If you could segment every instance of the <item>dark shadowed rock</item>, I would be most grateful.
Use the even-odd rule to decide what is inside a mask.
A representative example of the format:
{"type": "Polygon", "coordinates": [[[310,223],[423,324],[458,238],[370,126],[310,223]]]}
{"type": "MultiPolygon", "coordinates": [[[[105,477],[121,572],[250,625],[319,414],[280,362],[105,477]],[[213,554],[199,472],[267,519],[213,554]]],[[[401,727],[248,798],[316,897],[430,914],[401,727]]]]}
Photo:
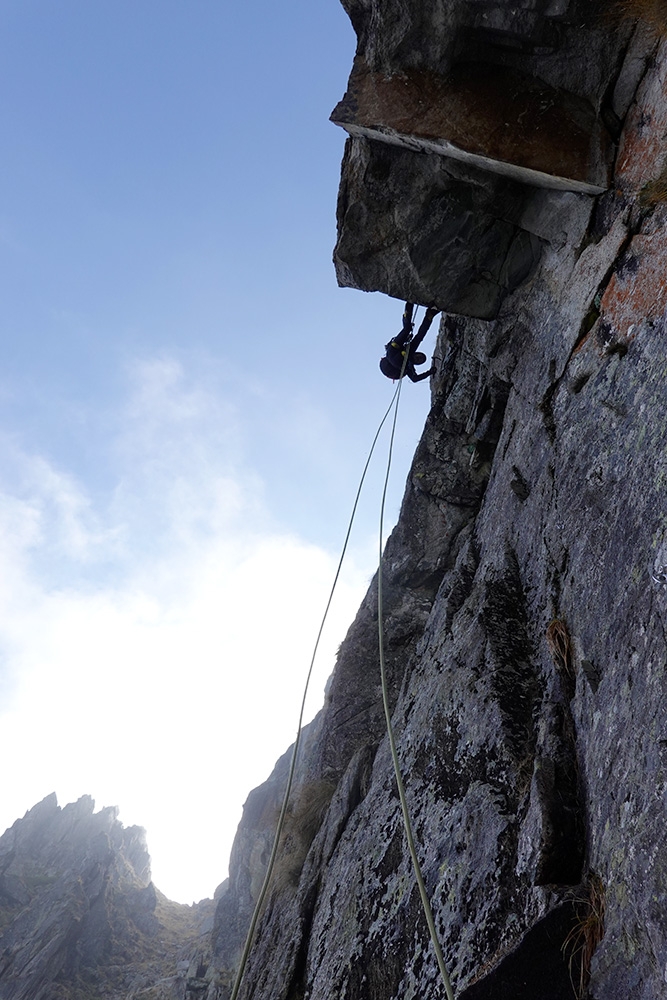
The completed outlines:
{"type": "Polygon", "coordinates": [[[481,171],[435,154],[420,154],[359,138],[347,142],[338,205],[339,237],[334,257],[339,284],[387,293],[410,301],[446,303],[449,311],[490,318],[496,315],[504,298],[534,271],[545,239],[521,223],[526,203],[525,189],[510,179],[481,171]]]}
{"type": "Polygon", "coordinates": [[[419,152],[431,152],[530,184],[599,195],[609,185],[612,145],[607,128],[588,100],[550,86],[513,68],[476,62],[459,62],[446,76],[426,69],[408,68],[392,75],[370,70],[362,56],[357,57],[346,95],[333,112],[330,120],[344,128],[352,137],[362,137],[419,152]]]}

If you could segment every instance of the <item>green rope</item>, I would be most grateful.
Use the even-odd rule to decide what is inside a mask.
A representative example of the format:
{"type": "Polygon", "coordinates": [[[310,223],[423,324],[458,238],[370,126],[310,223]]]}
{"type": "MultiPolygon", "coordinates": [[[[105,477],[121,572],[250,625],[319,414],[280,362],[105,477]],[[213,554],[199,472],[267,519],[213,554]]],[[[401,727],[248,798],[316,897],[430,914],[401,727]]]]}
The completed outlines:
{"type": "Polygon", "coordinates": [[[365,463],[355,498],[337,568],[316,639],[306,679],[300,710],[296,737],[292,752],[287,782],[265,877],[252,916],[230,1000],[237,1000],[248,960],[254,941],[257,926],[268,891],[277,855],[290,797],[302,735],[303,719],[309,686],[320,641],[341,571],[364,482],[380,433],[395,403],[388,460],[380,513],[380,567],[378,575],[378,609],[379,643],[383,701],[392,756],[394,763],[406,834],[424,910],[448,1000],[454,1000],[454,996],[446,969],[416,852],[389,712],[382,630],[382,539],[384,512],[393,448],[401,384],[410,351],[406,350],[403,365],[397,387],[377,429],[365,463]]]}
{"type": "MultiPolygon", "coordinates": [[[[401,379],[391,405],[395,404],[385,478],[380,511],[379,540],[378,597],[378,639],[383,703],[389,742],[394,768],[406,837],[424,912],[440,973],[448,1000],[454,1000],[454,995],[438,937],[434,919],[417,854],[394,735],[389,705],[389,698],[384,654],[382,577],[383,565],[383,528],[385,504],[391,466],[394,440],[400,397],[401,379]]],[[[409,351],[407,351],[401,374],[402,379],[409,351]]]]}
{"type": "Polygon", "coordinates": [[[292,752],[288,778],[266,874],[254,909],[230,1000],[237,1000],[246,966],[253,943],[257,925],[270,884],[283,828],[292,787],[302,732],[303,719],[309,686],[320,641],[341,571],[363,486],[373,453],[382,429],[389,415],[400,390],[400,380],[391,401],[377,429],[365,463],[355,498],[337,568],[316,639],[306,679],[299,716],[296,737],[292,752]]]}

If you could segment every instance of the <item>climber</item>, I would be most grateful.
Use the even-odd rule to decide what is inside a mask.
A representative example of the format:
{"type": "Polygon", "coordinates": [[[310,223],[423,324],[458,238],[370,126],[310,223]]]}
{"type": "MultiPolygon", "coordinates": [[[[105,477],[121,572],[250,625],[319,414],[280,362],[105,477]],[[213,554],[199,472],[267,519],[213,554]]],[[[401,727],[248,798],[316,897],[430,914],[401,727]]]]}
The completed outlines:
{"type": "Polygon", "coordinates": [[[435,316],[440,310],[432,306],[428,307],[423,320],[416,335],[412,337],[414,304],[408,301],[404,307],[402,331],[385,346],[386,354],[380,361],[380,368],[384,375],[394,380],[400,378],[401,374],[406,375],[413,382],[419,382],[433,374],[435,370],[433,366],[428,370],[418,374],[415,369],[415,365],[422,364],[427,360],[425,354],[417,350],[426,335],[435,316]],[[405,359],[407,349],[407,362],[405,359]]]}

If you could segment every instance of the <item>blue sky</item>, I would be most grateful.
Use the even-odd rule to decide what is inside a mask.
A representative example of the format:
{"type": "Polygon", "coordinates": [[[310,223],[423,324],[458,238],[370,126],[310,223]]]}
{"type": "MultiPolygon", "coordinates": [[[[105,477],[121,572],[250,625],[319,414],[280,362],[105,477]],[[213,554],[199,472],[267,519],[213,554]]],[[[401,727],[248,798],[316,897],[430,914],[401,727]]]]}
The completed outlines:
{"type": "MultiPolygon", "coordinates": [[[[296,0],[283,7],[261,0],[240,5],[211,0],[0,0],[0,124],[3,136],[0,217],[0,539],[5,573],[0,588],[1,752],[16,762],[3,797],[2,828],[53,789],[63,802],[89,792],[100,805],[118,804],[123,822],[146,826],[157,886],[184,902],[210,894],[225,874],[229,848],[243,800],[293,738],[301,684],[365,454],[393,389],[376,368],[383,344],[400,325],[400,302],[337,288],[331,258],[343,133],[327,119],[344,90],[354,50],[353,30],[337,0],[296,0]]],[[[381,467],[369,484],[316,684],[314,712],[335,652],[373,570],[381,467]]],[[[428,386],[407,384],[403,398],[390,516],[396,515],[407,467],[428,405],[428,386]]]]}

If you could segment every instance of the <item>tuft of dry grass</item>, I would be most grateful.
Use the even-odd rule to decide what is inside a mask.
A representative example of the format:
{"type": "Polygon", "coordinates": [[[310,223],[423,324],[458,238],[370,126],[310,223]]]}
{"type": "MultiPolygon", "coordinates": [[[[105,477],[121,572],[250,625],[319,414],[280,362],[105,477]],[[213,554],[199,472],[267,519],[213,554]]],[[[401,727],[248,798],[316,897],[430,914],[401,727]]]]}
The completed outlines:
{"type": "Polygon", "coordinates": [[[642,188],[639,194],[639,203],[642,208],[649,209],[655,208],[658,204],[667,202],[667,165],[662,171],[659,177],[645,184],[642,188]]]}
{"type": "Polygon", "coordinates": [[[622,11],[625,16],[642,20],[663,35],[667,33],[667,6],[663,0],[617,0],[622,11]]]}
{"type": "Polygon", "coordinates": [[[336,786],[328,782],[319,780],[305,783],[301,788],[295,802],[288,810],[273,874],[272,884],[275,892],[282,892],[285,888],[297,886],[305,859],[331,801],[336,786]]]}
{"type": "Polygon", "coordinates": [[[578,1000],[584,1000],[590,978],[591,961],[594,953],[603,938],[605,929],[605,890],[600,876],[593,872],[589,872],[579,891],[572,895],[576,910],[575,922],[562,945],[563,954],[568,956],[568,966],[573,989],[578,1000]]]}
{"type": "Polygon", "coordinates": [[[569,633],[566,625],[564,621],[560,619],[553,619],[547,628],[546,633],[546,639],[551,655],[557,666],[566,672],[569,677],[573,676],[572,659],[572,648],[569,633]]]}

